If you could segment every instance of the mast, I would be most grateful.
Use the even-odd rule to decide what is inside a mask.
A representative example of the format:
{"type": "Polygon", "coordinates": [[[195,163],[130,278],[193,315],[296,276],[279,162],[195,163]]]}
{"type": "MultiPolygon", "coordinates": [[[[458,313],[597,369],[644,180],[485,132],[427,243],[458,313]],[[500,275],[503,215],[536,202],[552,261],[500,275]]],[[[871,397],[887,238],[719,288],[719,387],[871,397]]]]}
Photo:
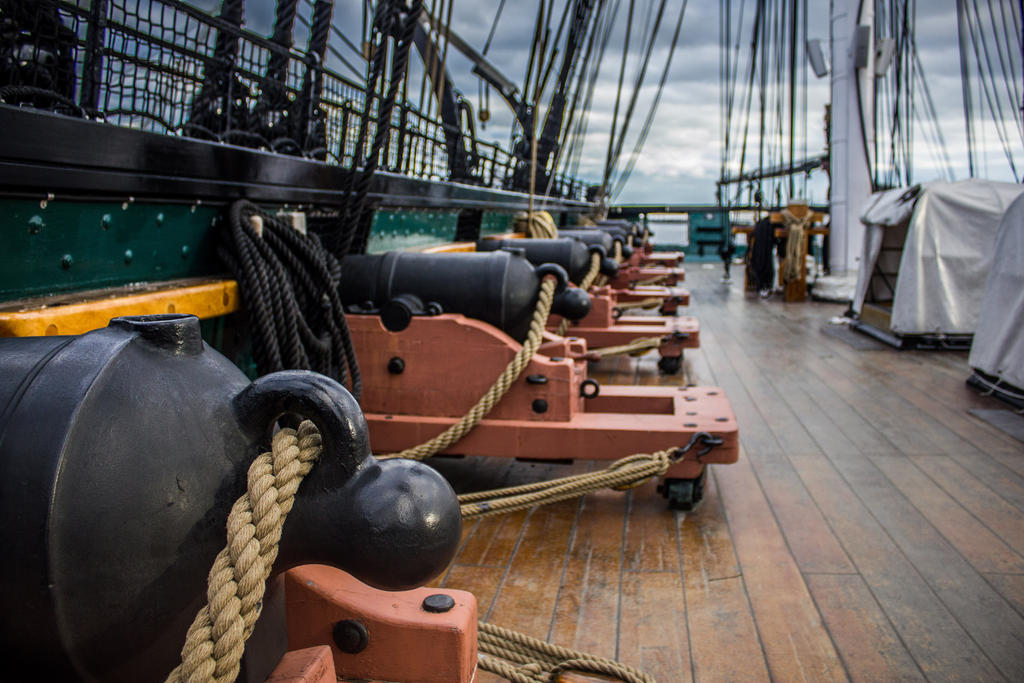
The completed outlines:
{"type": "Polygon", "coordinates": [[[858,267],[864,236],[864,228],[859,219],[866,200],[872,191],[870,150],[874,145],[873,113],[874,85],[873,2],[866,0],[831,0],[830,11],[831,57],[831,202],[830,268],[833,273],[841,273],[858,267]]]}

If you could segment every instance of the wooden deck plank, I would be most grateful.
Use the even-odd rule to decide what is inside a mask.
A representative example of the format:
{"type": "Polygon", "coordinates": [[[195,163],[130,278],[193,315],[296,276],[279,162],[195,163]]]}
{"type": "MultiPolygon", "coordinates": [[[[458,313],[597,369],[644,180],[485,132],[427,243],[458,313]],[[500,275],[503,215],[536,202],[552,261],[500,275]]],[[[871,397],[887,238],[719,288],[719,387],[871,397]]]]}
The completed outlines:
{"type": "MultiPolygon", "coordinates": [[[[840,573],[855,571],[851,563],[801,482],[786,455],[792,448],[802,452],[817,452],[818,448],[810,435],[773,389],[761,380],[759,371],[743,358],[740,350],[726,342],[704,350],[717,369],[716,380],[726,391],[738,420],[744,427],[740,432],[745,451],[784,534],[788,545],[802,571],[840,573]],[[781,433],[789,434],[788,446],[783,446],[779,439],[781,433]],[[764,414],[768,405],[772,406],[770,418],[764,414]]],[[[714,344],[720,334],[708,334],[714,344]]]]}
{"type": "Polygon", "coordinates": [[[477,600],[479,615],[486,615],[490,610],[504,574],[504,567],[488,567],[459,565],[455,564],[450,567],[440,586],[468,591],[474,594],[477,600]]]}
{"type": "Polygon", "coordinates": [[[932,590],[827,458],[819,455],[801,455],[793,457],[801,476],[848,552],[875,598],[894,627],[908,651],[928,678],[939,680],[993,680],[999,678],[997,671],[932,590]]]}
{"type": "MultiPolygon", "coordinates": [[[[858,440],[855,452],[887,452],[893,449],[912,455],[946,454],[966,468],[999,495],[1019,509],[1024,511],[1024,479],[997,461],[996,457],[1011,458],[1012,454],[985,454],[970,443],[959,438],[938,421],[930,418],[922,420],[920,410],[912,407],[900,408],[898,402],[885,409],[887,423],[907,417],[906,432],[914,436],[929,432],[932,436],[931,446],[905,447],[900,445],[900,439],[893,440],[883,433],[884,425],[876,424],[875,416],[879,414],[876,397],[888,392],[888,386],[866,382],[861,386],[855,386],[845,379],[837,379],[839,371],[818,359],[810,358],[804,366],[818,375],[820,382],[808,381],[803,385],[826,410],[830,418],[835,420],[840,429],[851,441],[858,440]],[[881,436],[885,442],[870,443],[876,440],[875,434],[881,436]]],[[[780,360],[789,359],[783,351],[780,360]]]]}
{"type": "Polygon", "coordinates": [[[652,675],[659,682],[691,681],[691,667],[689,654],[686,610],[683,605],[682,578],[678,572],[628,572],[623,575],[622,592],[622,619],[618,652],[619,661],[639,668],[652,675]]]}
{"type": "Polygon", "coordinates": [[[1013,680],[1024,680],[1024,621],[967,562],[965,558],[890,484],[868,458],[844,458],[837,466],[844,478],[963,627],[1003,674],[1013,680]]]}
{"type": "Polygon", "coordinates": [[[853,681],[924,681],[924,676],[914,661],[909,655],[861,577],[856,575],[810,574],[806,578],[812,594],[853,681]]]}
{"type": "Polygon", "coordinates": [[[623,544],[624,571],[680,572],[680,566],[676,536],[676,520],[674,515],[667,507],[666,499],[656,491],[656,482],[650,482],[629,491],[629,505],[623,544]]]}
{"type": "Polygon", "coordinates": [[[698,511],[681,516],[678,524],[679,548],[684,568],[687,624],[695,679],[699,681],[769,681],[768,669],[730,533],[725,518],[712,467],[712,473],[708,480],[704,503],[698,511]]]}
{"type": "Polygon", "coordinates": [[[484,518],[474,522],[471,531],[455,561],[458,565],[495,566],[504,567],[510,560],[521,535],[528,513],[524,510],[503,515],[484,518]]]}
{"type": "MultiPolygon", "coordinates": [[[[943,461],[950,462],[946,456],[917,456],[913,462],[906,457],[876,456],[871,458],[872,462],[909,501],[979,572],[1024,573],[1024,559],[986,526],[931,480],[922,470],[932,470],[943,461]]],[[[1009,532],[1024,534],[1024,516],[1020,516],[1019,532],[1010,525],[1009,532]]],[[[1015,512],[1015,508],[1002,504],[1015,512]]],[[[1002,520],[997,512],[996,519],[1002,520]]]]}
{"type": "Polygon", "coordinates": [[[1010,604],[1012,604],[1019,613],[1024,614],[1024,575],[1020,574],[987,574],[986,578],[1010,604]]]}
{"type": "MultiPolygon", "coordinates": [[[[1024,680],[1024,449],[965,412],[970,407],[1001,405],[964,389],[966,355],[857,350],[820,329],[826,318],[842,311],[842,306],[761,301],[718,281],[718,271],[693,272],[691,313],[702,319],[702,348],[687,351],[683,375],[668,377],[657,374],[657,356],[609,358],[589,368],[599,382],[670,386],[693,382],[722,385],[738,417],[743,454],[738,464],[712,468],[704,504],[693,513],[670,513],[651,482],[629,493],[591,495],[580,508],[568,503],[471,524],[444,585],[474,590],[492,622],[647,668],[659,681],[851,678],[855,680],[1024,680]]],[[[461,491],[556,476],[582,469],[467,461],[445,466],[461,491]]]]}
{"type": "Polygon", "coordinates": [[[1024,554],[1024,513],[1021,509],[1010,504],[994,491],[976,478],[973,472],[948,458],[913,458],[914,462],[951,496],[957,499],[961,504],[1012,548],[1018,552],[1024,554]]]}
{"type": "Polygon", "coordinates": [[[520,542],[510,562],[490,612],[482,615],[485,620],[501,626],[523,632],[530,636],[543,639],[548,639],[559,591],[559,583],[570,537],[577,518],[579,501],[571,500],[535,508],[530,511],[520,542]]]}
{"type": "Polygon", "coordinates": [[[984,450],[1003,450],[1016,448],[1013,438],[967,412],[967,408],[988,406],[991,402],[968,387],[965,380],[971,375],[966,352],[940,352],[914,351],[895,354],[888,350],[869,352],[868,363],[857,362],[857,353],[841,344],[833,347],[836,354],[855,364],[863,372],[869,373],[887,386],[889,390],[942,421],[953,433],[971,441],[984,450]]]}
{"type": "Polygon", "coordinates": [[[603,657],[615,658],[618,640],[623,528],[625,523],[625,494],[613,491],[602,491],[587,495],[580,503],[578,519],[570,539],[564,567],[559,567],[561,579],[550,635],[552,642],[603,657]]]}
{"type": "Polygon", "coordinates": [[[844,669],[820,618],[797,566],[771,513],[769,504],[762,493],[752,470],[742,453],[739,463],[715,470],[715,477],[723,499],[727,500],[726,516],[736,549],[758,630],[772,677],[784,680],[845,680],[844,669]]]}

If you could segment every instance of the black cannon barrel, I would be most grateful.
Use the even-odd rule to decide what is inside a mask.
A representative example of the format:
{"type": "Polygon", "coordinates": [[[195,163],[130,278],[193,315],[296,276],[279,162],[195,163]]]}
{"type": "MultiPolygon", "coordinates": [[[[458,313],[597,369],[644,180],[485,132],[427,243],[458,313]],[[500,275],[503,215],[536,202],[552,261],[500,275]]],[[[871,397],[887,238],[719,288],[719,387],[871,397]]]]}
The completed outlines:
{"type": "Polygon", "coordinates": [[[573,237],[581,240],[588,244],[598,244],[604,247],[609,254],[613,253],[615,242],[620,243],[624,257],[628,258],[632,253],[627,234],[623,231],[617,230],[608,231],[596,228],[580,228],[568,230],[559,229],[559,237],[573,237]]]}
{"type": "Polygon", "coordinates": [[[547,263],[554,263],[565,269],[572,283],[579,284],[589,271],[592,253],[597,252],[602,258],[600,273],[612,277],[616,275],[618,267],[614,260],[608,258],[605,249],[599,245],[588,245],[577,238],[558,238],[554,239],[485,239],[477,242],[476,249],[479,253],[507,249],[521,249],[529,262],[534,265],[541,265],[547,263]]]}
{"type": "Polygon", "coordinates": [[[631,236],[636,240],[643,240],[645,228],[641,223],[629,221],[624,219],[605,219],[596,221],[595,226],[599,229],[610,231],[620,230],[631,236]]]}
{"type": "Polygon", "coordinates": [[[391,252],[373,255],[349,255],[342,261],[342,275],[339,289],[343,305],[379,311],[386,328],[397,331],[405,328],[412,315],[436,313],[459,313],[494,325],[519,341],[525,339],[535,308],[541,280],[548,271],[560,277],[559,288],[551,312],[573,319],[585,318],[590,306],[590,299],[578,290],[565,288],[568,278],[563,268],[551,264],[535,267],[518,251],[499,250],[485,253],[439,253],[391,252]]]}
{"type": "Polygon", "coordinates": [[[5,680],[162,681],[177,662],[188,625],[205,600],[207,572],[225,542],[225,522],[233,502],[245,491],[248,466],[267,447],[274,422],[285,414],[313,419],[323,436],[324,454],[302,484],[284,529],[274,574],[299,564],[324,563],[344,569],[363,581],[389,590],[416,587],[439,573],[454,555],[461,532],[461,513],[451,487],[430,468],[398,460],[377,462],[370,453],[365,421],[353,397],[334,380],[305,370],[274,373],[251,382],[229,361],[203,343],[195,316],[172,315],[114,319],[108,327],[78,337],[0,338],[0,545],[6,554],[0,566],[0,610],[9,616],[0,625],[5,680]]]}

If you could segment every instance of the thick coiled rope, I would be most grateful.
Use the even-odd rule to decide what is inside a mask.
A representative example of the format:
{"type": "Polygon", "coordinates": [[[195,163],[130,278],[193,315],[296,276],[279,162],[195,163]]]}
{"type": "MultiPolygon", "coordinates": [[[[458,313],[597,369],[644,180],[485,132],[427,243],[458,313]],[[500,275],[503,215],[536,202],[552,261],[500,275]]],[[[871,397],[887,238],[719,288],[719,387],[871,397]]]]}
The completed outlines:
{"type": "Polygon", "coordinates": [[[647,310],[659,307],[664,301],[664,299],[660,297],[650,297],[637,301],[617,304],[617,308],[621,311],[636,309],[643,309],[647,310]]]}
{"type": "Polygon", "coordinates": [[[665,282],[670,279],[670,274],[663,274],[644,280],[637,281],[635,284],[636,287],[650,286],[655,285],[659,285],[665,282]]]}
{"type": "Polygon", "coordinates": [[[513,383],[530,363],[541,342],[554,297],[557,281],[553,276],[546,276],[542,281],[536,307],[526,339],[519,350],[502,373],[491,387],[459,421],[437,436],[428,441],[400,452],[377,456],[381,458],[406,458],[420,460],[430,457],[456,443],[477,426],[480,422],[495,406],[508,391],[513,383]]]}
{"type": "Polygon", "coordinates": [[[358,398],[361,392],[361,378],[353,345],[338,292],[340,265],[315,234],[302,234],[291,227],[283,218],[267,213],[247,200],[238,200],[231,206],[229,223],[222,232],[223,242],[217,253],[237,280],[250,321],[254,356],[260,375],[284,369],[308,369],[330,376],[343,383],[349,380],[352,393],[358,398]]]}
{"type": "Polygon", "coordinates": [[[543,504],[548,504],[581,496],[591,492],[608,488],[618,490],[624,490],[638,486],[654,477],[663,476],[673,462],[673,456],[682,449],[668,449],[651,454],[634,454],[616,461],[602,470],[545,481],[499,489],[462,494],[458,497],[463,518],[484,517],[511,512],[543,504]]]}
{"type": "Polygon", "coordinates": [[[783,282],[796,282],[801,279],[803,262],[806,257],[806,250],[807,246],[805,232],[811,221],[811,214],[799,219],[786,208],[781,212],[787,231],[787,239],[785,251],[786,256],[783,267],[783,282]]]}
{"type": "Polygon", "coordinates": [[[514,227],[517,231],[525,233],[526,237],[538,239],[552,239],[557,238],[558,234],[557,227],[550,213],[546,211],[521,211],[516,214],[514,218],[514,227]]]}
{"type": "MultiPolygon", "coordinates": [[[[273,437],[271,452],[260,454],[248,468],[246,492],[234,503],[227,519],[227,543],[215,559],[207,580],[207,604],[198,612],[187,633],[180,664],[167,676],[166,683],[231,683],[237,678],[245,645],[261,613],[266,584],[278,553],[283,528],[301,483],[322,453],[322,437],[312,421],[303,421],[296,430],[282,429],[273,437]]],[[[601,471],[497,490],[459,495],[463,517],[484,517],[571,498],[604,488],[624,490],[664,474],[699,442],[706,447],[697,454],[697,460],[723,441],[704,432],[697,432],[685,447],[629,456],[615,462],[601,471]]],[[[615,677],[626,683],[655,683],[652,677],[629,666],[551,644],[480,621],[478,627],[479,667],[518,683],[549,683],[561,672],[592,673],[615,677]]]]}
{"type": "Polygon", "coordinates": [[[559,646],[484,622],[478,622],[478,661],[480,668],[503,677],[514,683],[549,683],[557,679],[558,674],[565,672],[596,674],[613,677],[625,683],[655,683],[655,679],[647,673],[620,663],[559,646]]]}
{"type": "Polygon", "coordinates": [[[662,337],[647,337],[635,339],[626,344],[589,350],[594,354],[601,357],[608,357],[618,355],[628,355],[639,356],[653,349],[660,348],[662,341],[662,337]]]}
{"type": "Polygon", "coordinates": [[[271,452],[260,454],[249,467],[246,491],[233,505],[227,520],[227,543],[217,556],[208,575],[207,604],[197,614],[187,633],[179,664],[166,679],[167,683],[230,683],[236,679],[245,645],[261,612],[266,583],[277,555],[284,523],[293,505],[298,488],[322,452],[321,436],[312,422],[303,421],[298,430],[282,429],[273,438],[271,452]]]}

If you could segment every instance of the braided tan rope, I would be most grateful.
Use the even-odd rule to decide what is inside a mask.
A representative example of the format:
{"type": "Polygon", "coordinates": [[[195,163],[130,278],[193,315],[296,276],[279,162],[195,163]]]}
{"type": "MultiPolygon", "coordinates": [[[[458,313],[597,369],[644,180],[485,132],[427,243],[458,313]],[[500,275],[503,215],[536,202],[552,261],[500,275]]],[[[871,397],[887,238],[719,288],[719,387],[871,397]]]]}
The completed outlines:
{"type": "Polygon", "coordinates": [[[641,309],[652,309],[658,307],[664,300],[660,297],[651,297],[633,302],[616,304],[620,310],[641,309]]]}
{"type": "MultiPolygon", "coordinates": [[[[601,255],[595,251],[591,256],[590,266],[587,272],[579,284],[579,288],[586,293],[598,278],[601,262],[601,255]]],[[[566,333],[570,326],[571,322],[568,318],[563,318],[556,332],[557,336],[565,336],[566,333]]]]}
{"type": "Polygon", "coordinates": [[[548,683],[555,680],[558,673],[572,672],[610,676],[626,683],[655,683],[655,679],[639,669],[610,660],[548,643],[517,632],[480,621],[478,625],[478,661],[480,668],[503,677],[515,683],[548,683]]]}
{"type": "Polygon", "coordinates": [[[634,285],[638,287],[646,286],[657,285],[662,283],[669,279],[670,275],[668,274],[664,274],[644,280],[638,281],[634,285]]]}
{"type": "Polygon", "coordinates": [[[557,237],[557,228],[550,213],[546,211],[521,211],[516,214],[514,218],[514,226],[516,230],[524,233],[528,238],[543,239],[552,239],[557,237]]]}
{"type": "Polygon", "coordinates": [[[792,282],[800,280],[802,263],[806,256],[806,245],[805,232],[811,221],[812,213],[803,218],[798,218],[787,209],[783,209],[781,213],[787,229],[787,240],[785,250],[785,259],[783,271],[783,282],[792,282]]]}
{"type": "Polygon", "coordinates": [[[236,679],[245,645],[261,612],[266,583],[277,555],[284,522],[293,505],[298,486],[312,468],[322,450],[320,434],[312,422],[304,421],[297,431],[283,428],[273,438],[271,452],[259,455],[250,466],[247,476],[247,491],[233,505],[227,520],[227,543],[217,556],[208,575],[207,604],[199,611],[189,629],[181,653],[181,662],[166,679],[168,683],[229,683],[236,679]]]}
{"type": "Polygon", "coordinates": [[[605,488],[624,490],[635,487],[655,477],[664,475],[671,464],[671,456],[676,449],[669,449],[650,454],[635,454],[616,461],[599,471],[506,488],[463,494],[458,497],[463,518],[485,517],[574,498],[605,488]]]}
{"type": "Polygon", "coordinates": [[[381,459],[402,458],[421,460],[431,456],[456,443],[477,426],[509,390],[512,384],[526,368],[540,345],[552,304],[557,283],[553,276],[546,276],[542,282],[536,307],[526,340],[505,369],[490,388],[460,420],[437,436],[423,443],[395,453],[377,456],[381,459]]]}
{"type": "Polygon", "coordinates": [[[633,340],[626,344],[589,350],[593,353],[603,357],[619,355],[632,355],[637,356],[642,355],[650,350],[659,348],[662,342],[662,337],[646,337],[633,340]]]}

